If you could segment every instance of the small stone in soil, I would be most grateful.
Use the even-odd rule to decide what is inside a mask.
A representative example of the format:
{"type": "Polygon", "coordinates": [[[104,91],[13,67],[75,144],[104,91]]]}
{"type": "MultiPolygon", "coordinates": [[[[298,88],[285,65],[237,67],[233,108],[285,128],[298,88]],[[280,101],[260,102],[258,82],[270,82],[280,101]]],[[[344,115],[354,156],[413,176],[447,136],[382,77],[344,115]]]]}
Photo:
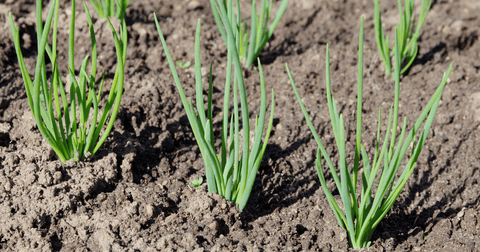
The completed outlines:
{"type": "Polygon", "coordinates": [[[218,231],[219,229],[219,223],[215,220],[207,226],[213,231],[218,231]]]}

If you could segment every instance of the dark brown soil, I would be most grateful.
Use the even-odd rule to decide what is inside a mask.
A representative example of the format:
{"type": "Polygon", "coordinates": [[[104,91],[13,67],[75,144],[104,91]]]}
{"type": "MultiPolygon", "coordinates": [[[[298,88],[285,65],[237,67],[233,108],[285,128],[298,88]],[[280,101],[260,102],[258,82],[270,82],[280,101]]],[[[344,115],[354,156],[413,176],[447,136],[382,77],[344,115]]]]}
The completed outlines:
{"type": "MultiPolygon", "coordinates": [[[[325,48],[330,43],[333,94],[341,111],[345,115],[351,149],[354,140],[358,35],[360,16],[365,15],[365,26],[363,142],[369,152],[374,145],[379,105],[387,109],[393,101],[394,87],[392,79],[385,76],[376,45],[373,27],[373,0],[292,0],[273,37],[261,55],[268,90],[275,89],[275,119],[271,137],[248,204],[243,211],[217,195],[207,193],[205,182],[202,189],[190,187],[191,180],[205,176],[203,162],[181,103],[153,22],[153,12],[156,12],[174,60],[194,62],[194,36],[197,19],[202,19],[202,61],[206,75],[209,61],[214,63],[214,94],[215,112],[220,113],[222,104],[226,48],[218,32],[207,0],[132,0],[127,12],[129,39],[124,98],[114,129],[100,151],[91,159],[76,163],[72,161],[62,164],[40,135],[30,111],[11,36],[7,13],[11,11],[20,30],[27,67],[33,73],[36,57],[35,0],[2,0],[0,4],[0,205],[0,251],[347,251],[349,247],[345,230],[339,227],[322,190],[314,166],[314,155],[317,147],[302,115],[285,71],[285,62],[289,65],[300,93],[329,152],[337,159],[325,95],[325,48]]],[[[415,170],[395,205],[375,231],[369,251],[480,251],[480,149],[476,149],[480,140],[480,59],[479,24],[480,2],[476,0],[435,0],[420,37],[418,57],[409,71],[402,77],[400,117],[408,116],[410,126],[427,103],[451,61],[454,65],[430,134],[415,170]]],[[[116,59],[110,32],[104,21],[95,19],[101,69],[107,69],[107,77],[112,78],[116,59]]],[[[76,51],[77,66],[89,51],[90,41],[83,9],[77,0],[76,51]]],[[[71,13],[69,0],[61,2],[59,36],[62,73],[66,77],[68,26],[71,13]]],[[[245,70],[251,112],[259,109],[259,75],[253,67],[245,70]]],[[[390,36],[399,15],[395,0],[381,1],[384,27],[390,36]]],[[[194,67],[178,70],[188,96],[194,96],[194,67]]],[[[250,7],[245,0],[245,14],[250,7]]],[[[327,174],[328,184],[334,183],[327,174]]]]}

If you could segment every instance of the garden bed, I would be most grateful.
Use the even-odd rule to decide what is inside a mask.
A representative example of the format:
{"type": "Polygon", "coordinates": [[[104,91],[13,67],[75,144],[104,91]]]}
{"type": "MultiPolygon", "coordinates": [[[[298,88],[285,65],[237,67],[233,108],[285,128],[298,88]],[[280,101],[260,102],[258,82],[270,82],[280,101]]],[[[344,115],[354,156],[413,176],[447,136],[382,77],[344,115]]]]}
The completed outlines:
{"type": "MultiPolygon", "coordinates": [[[[375,143],[379,105],[387,109],[394,100],[394,80],[386,76],[376,45],[373,20],[373,0],[292,0],[270,41],[260,55],[268,91],[275,90],[275,114],[272,132],[250,199],[242,212],[218,195],[207,193],[206,182],[201,189],[190,186],[192,180],[205,176],[204,165],[173,80],[153,19],[156,13],[174,60],[194,62],[194,37],[197,20],[202,19],[201,46],[204,81],[208,78],[208,63],[213,62],[215,114],[221,114],[226,62],[226,47],[220,35],[207,0],[157,0],[131,1],[126,17],[129,35],[124,92],[121,108],[110,136],[95,157],[77,163],[71,160],[63,165],[40,134],[31,113],[14,49],[7,14],[12,12],[22,40],[22,47],[29,72],[33,74],[36,59],[35,0],[0,1],[0,77],[0,250],[5,251],[348,251],[347,231],[340,228],[321,187],[314,165],[317,145],[306,123],[290,84],[285,68],[288,63],[298,89],[328,152],[338,161],[325,94],[325,48],[329,42],[333,96],[346,119],[347,149],[354,153],[358,38],[361,15],[365,16],[363,142],[370,154],[375,143]]],[[[480,251],[480,147],[480,84],[479,2],[475,0],[439,0],[434,2],[422,30],[417,59],[401,79],[400,118],[408,116],[409,129],[435,91],[450,63],[454,65],[429,136],[415,169],[398,200],[375,231],[369,251],[480,251]]],[[[108,80],[105,89],[109,90],[116,63],[115,49],[107,23],[94,16],[101,72],[105,67],[108,80]]],[[[70,1],[61,1],[59,28],[59,59],[62,76],[66,76],[70,6],[70,1]]],[[[80,65],[83,56],[90,52],[90,39],[83,9],[77,0],[76,65],[80,65]]],[[[257,115],[260,105],[260,86],[258,71],[251,66],[245,72],[250,111],[257,115]]],[[[398,18],[397,0],[381,1],[383,25],[390,38],[398,18]]],[[[195,95],[193,66],[178,70],[187,96],[195,95]]],[[[244,12],[249,13],[249,1],[241,1],[244,12]]],[[[326,175],[327,184],[334,185],[331,176],[326,175]]],[[[218,127],[221,116],[213,123],[218,127]]]]}

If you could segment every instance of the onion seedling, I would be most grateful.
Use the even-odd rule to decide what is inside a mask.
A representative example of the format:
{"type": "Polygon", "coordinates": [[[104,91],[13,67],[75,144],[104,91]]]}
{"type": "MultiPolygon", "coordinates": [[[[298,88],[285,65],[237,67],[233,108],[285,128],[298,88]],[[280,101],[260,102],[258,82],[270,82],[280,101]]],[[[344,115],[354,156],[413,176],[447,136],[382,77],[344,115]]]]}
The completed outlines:
{"type": "Polygon", "coordinates": [[[115,29],[108,19],[115,43],[117,55],[117,66],[111,89],[102,113],[99,119],[100,107],[99,102],[101,95],[105,74],[103,74],[98,92],[95,91],[95,84],[97,73],[97,51],[94,28],[88,9],[84,3],[91,39],[92,55],[85,57],[79,70],[79,76],[75,77],[74,54],[75,8],[75,0],[72,1],[72,5],[69,41],[69,84],[65,87],[62,81],[57,61],[57,33],[59,10],[59,0],[54,0],[48,14],[45,24],[42,24],[42,0],[37,0],[36,5],[37,18],[36,23],[37,28],[38,50],[35,73],[33,81],[28,73],[21,50],[19,30],[15,25],[10,12],[9,17],[14,44],[26,90],[29,104],[39,130],[43,137],[52,147],[62,162],[73,158],[76,162],[89,155],[94,155],[101,146],[111,131],[118,112],[123,92],[124,78],[124,70],[127,46],[127,33],[126,24],[124,20],[121,26],[120,38],[118,38],[115,29]],[[47,43],[53,20],[52,46],[47,43]],[[47,62],[52,62],[52,73],[47,75],[47,62]],[[92,59],[90,67],[90,74],[86,74],[90,58],[92,59]],[[68,98],[65,91],[68,86],[71,94],[68,98]],[[103,130],[109,116],[108,124],[103,130]]]}
{"type": "Polygon", "coordinates": [[[100,18],[109,17],[115,17],[119,19],[124,19],[126,13],[126,9],[130,1],[131,0],[90,0],[90,1],[94,7],[100,18]]]}
{"type": "Polygon", "coordinates": [[[405,117],[399,138],[397,132],[400,84],[400,53],[399,38],[395,38],[394,64],[395,93],[394,104],[390,109],[387,130],[380,150],[381,115],[379,111],[377,138],[373,156],[369,156],[361,142],[362,119],[363,75],[363,19],[362,17],[360,33],[358,65],[358,84],[356,130],[356,138],[352,174],[349,170],[346,153],[346,139],[343,115],[339,114],[331,92],[329,54],[328,44],[326,51],[326,89],[328,106],[336,144],[338,149],[340,175],[338,175],[331,158],[327,152],[310,119],[294,83],[293,78],[287,66],[287,70],[292,86],[310,129],[318,145],[317,157],[315,163],[316,169],[323,189],[340,226],[346,229],[349,242],[353,248],[358,249],[369,246],[373,231],[391,208],[400,194],[406,182],[413,171],[430,129],[440,101],[443,90],[452,68],[451,64],[438,87],[411,130],[407,134],[405,117]],[[326,183],[321,161],[322,155],[328,165],[333,179],[342,199],[341,203],[337,203],[326,183]],[[405,155],[407,160],[405,167],[402,172],[400,167],[405,155]],[[358,182],[357,181],[358,171],[362,171],[358,182]],[[357,183],[362,184],[361,188],[357,188],[357,183]],[[363,161],[363,168],[359,167],[363,161]],[[422,124],[424,129],[420,131],[422,124]],[[377,185],[375,190],[373,184],[377,185]]]}
{"type": "Polygon", "coordinates": [[[213,14],[222,37],[226,44],[228,44],[227,29],[226,25],[230,25],[229,29],[233,30],[235,34],[234,36],[240,56],[241,61],[245,62],[245,67],[249,67],[253,63],[260,53],[263,48],[271,37],[274,31],[285,11],[288,4],[289,0],[283,0],[270,27],[268,24],[273,5],[273,1],[263,0],[261,2],[260,15],[257,14],[256,0],[252,0],[251,24],[250,31],[250,37],[247,36],[249,32],[246,22],[241,20],[241,13],[239,0],[236,0],[236,13],[234,7],[233,0],[210,0],[213,14]],[[221,8],[226,10],[230,18],[227,22],[221,18],[221,8]]]}
{"type": "Polygon", "coordinates": [[[195,44],[195,60],[196,96],[196,113],[191,99],[186,97],[170,54],[156,17],[155,20],[161,41],[186,113],[205,164],[208,190],[222,195],[226,200],[235,202],[241,211],[245,206],[249,197],[266,148],[273,120],[274,102],[273,89],[272,96],[271,114],[264,141],[262,139],[265,123],[267,105],[266,89],[261,65],[258,59],[259,66],[261,94],[260,116],[255,119],[255,132],[252,146],[250,146],[250,130],[248,105],[245,86],[237,47],[234,41],[234,33],[228,21],[234,15],[221,8],[221,19],[226,20],[227,51],[227,60],[225,90],[224,97],[220,152],[217,156],[214,138],[212,96],[213,89],[212,82],[212,64],[210,68],[208,99],[206,113],[204,106],[200,54],[200,19],[197,25],[195,44]],[[240,124],[238,100],[240,99],[241,117],[243,132],[243,147],[240,149],[240,124]],[[233,78],[233,102],[234,108],[233,115],[229,116],[232,76],[233,78]],[[232,62],[233,64],[233,77],[232,74],[232,62]]]}
{"type": "MultiPolygon", "coordinates": [[[[414,0],[405,0],[403,14],[402,11],[402,5],[401,0],[398,0],[398,5],[400,17],[400,23],[396,24],[395,36],[398,37],[398,45],[400,49],[400,57],[403,67],[400,74],[403,74],[412,64],[418,52],[418,46],[417,42],[420,34],[421,29],[432,4],[432,0],[422,0],[420,13],[416,29],[414,29],[415,25],[416,17],[413,13],[414,4],[414,0]]],[[[379,4],[379,0],[374,0],[374,26],[377,44],[381,58],[384,63],[386,73],[389,77],[391,74],[391,66],[389,44],[389,37],[384,35],[381,19],[381,14],[379,4]]],[[[396,51],[394,47],[392,51],[396,51]]]]}

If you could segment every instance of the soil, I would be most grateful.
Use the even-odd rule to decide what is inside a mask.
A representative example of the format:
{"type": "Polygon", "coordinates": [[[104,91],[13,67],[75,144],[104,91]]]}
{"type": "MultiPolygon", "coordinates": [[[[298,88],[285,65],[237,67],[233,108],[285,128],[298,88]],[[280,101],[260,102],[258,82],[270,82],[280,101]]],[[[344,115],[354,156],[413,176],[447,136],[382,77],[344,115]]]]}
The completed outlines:
{"type": "MultiPolygon", "coordinates": [[[[11,12],[18,27],[28,71],[33,74],[36,59],[35,0],[2,0],[0,4],[0,197],[0,251],[350,251],[345,229],[340,228],[322,190],[314,166],[316,144],[303,117],[286,74],[285,63],[289,65],[300,93],[318,131],[334,161],[338,159],[327,108],[325,85],[325,49],[329,42],[333,95],[340,111],[344,113],[350,151],[355,140],[355,126],[358,34],[361,15],[365,16],[363,142],[371,155],[375,142],[379,107],[388,108],[394,100],[394,81],[386,75],[376,47],[373,18],[373,0],[292,0],[274,35],[261,54],[267,88],[275,91],[275,116],[272,134],[249,201],[243,211],[218,195],[207,192],[206,181],[200,189],[190,186],[192,179],[205,178],[204,164],[181,103],[153,21],[153,11],[157,14],[174,61],[194,61],[194,37],[197,20],[202,19],[201,44],[204,82],[207,78],[208,63],[213,62],[215,113],[221,113],[226,61],[226,48],[218,31],[207,0],[154,0],[132,1],[126,12],[129,37],[125,89],[119,114],[109,137],[95,157],[79,162],[69,161],[63,165],[39,133],[29,107],[11,36],[7,14],[11,12]]],[[[364,251],[480,251],[480,148],[476,149],[480,140],[480,59],[479,24],[480,2],[476,0],[434,0],[420,36],[418,57],[401,79],[400,117],[408,116],[409,129],[424,108],[452,61],[453,68],[429,136],[415,169],[396,203],[374,232],[372,246],[364,251]]],[[[100,71],[106,70],[108,91],[116,64],[115,50],[108,26],[94,15],[98,43],[100,71]]],[[[59,57],[62,76],[66,76],[69,23],[71,12],[71,1],[62,0],[59,25],[59,57]]],[[[90,40],[81,3],[77,0],[76,43],[76,66],[90,51],[90,40]]],[[[252,67],[245,70],[247,92],[252,120],[259,109],[259,73],[252,67]]],[[[397,0],[380,1],[384,28],[391,38],[398,18],[397,0]]],[[[194,68],[178,69],[187,96],[194,96],[194,68]]],[[[245,17],[249,17],[250,1],[242,1],[245,17]]],[[[327,182],[333,190],[333,179],[327,174],[327,182]]]]}

